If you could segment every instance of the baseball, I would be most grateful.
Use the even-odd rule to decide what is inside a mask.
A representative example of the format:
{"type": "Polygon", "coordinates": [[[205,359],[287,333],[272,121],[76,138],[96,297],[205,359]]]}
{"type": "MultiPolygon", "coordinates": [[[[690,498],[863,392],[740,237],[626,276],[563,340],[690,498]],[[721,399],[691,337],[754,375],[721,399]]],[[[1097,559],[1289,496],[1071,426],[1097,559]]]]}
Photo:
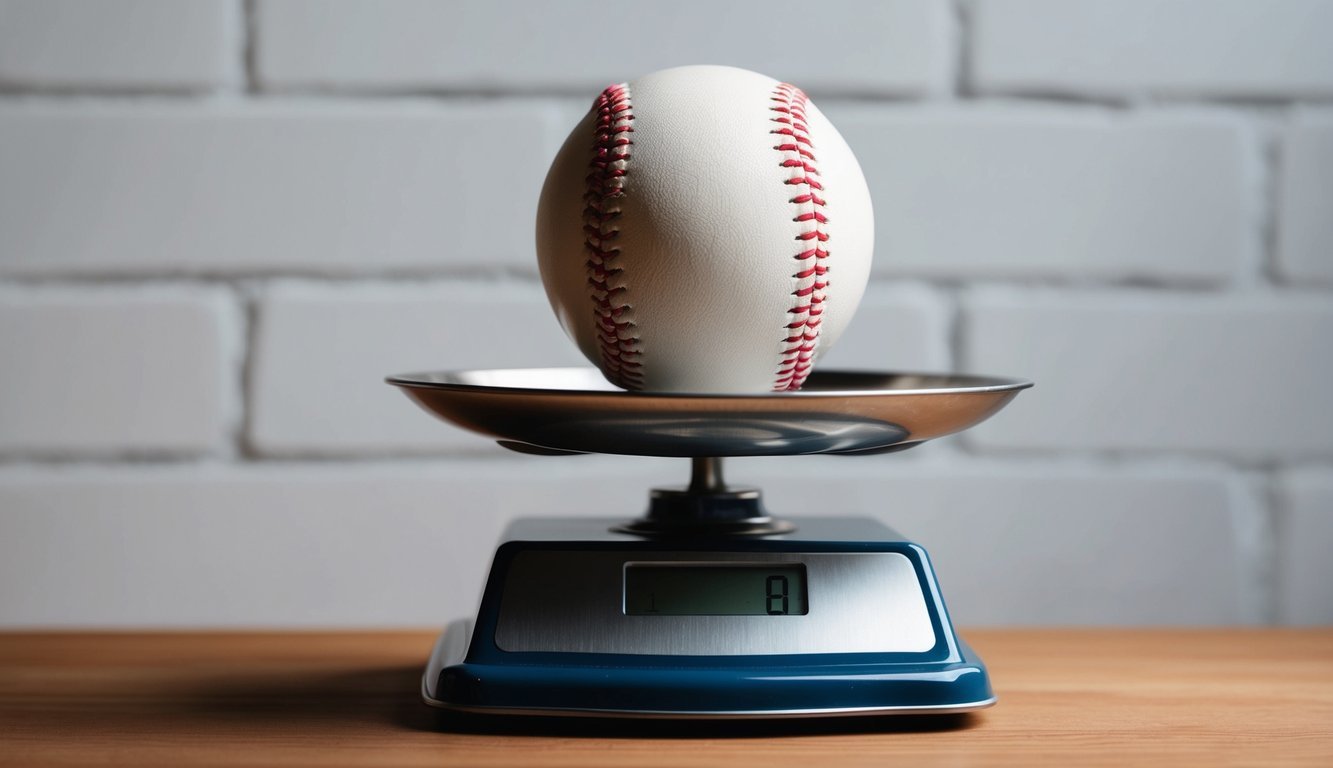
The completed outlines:
{"type": "Polygon", "coordinates": [[[799,88],[750,71],[720,66],[691,66],[660,71],[603,91],[560,149],[546,177],[539,204],[536,235],[540,272],[550,302],[566,332],[612,383],[629,390],[736,393],[796,390],[802,385],[819,355],[838,339],[860,302],[869,274],[873,242],[872,206],[861,169],[843,138],[799,88]]]}

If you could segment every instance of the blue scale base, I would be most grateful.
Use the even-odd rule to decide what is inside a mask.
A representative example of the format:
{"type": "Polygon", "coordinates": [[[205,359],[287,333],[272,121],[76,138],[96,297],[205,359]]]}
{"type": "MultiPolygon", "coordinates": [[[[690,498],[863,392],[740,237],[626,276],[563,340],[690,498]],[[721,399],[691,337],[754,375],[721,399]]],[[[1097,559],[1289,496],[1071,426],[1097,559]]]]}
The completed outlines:
{"type": "Polygon", "coordinates": [[[755,539],[676,542],[644,539],[611,531],[617,519],[522,519],[511,525],[495,557],[476,619],[451,622],[437,642],[421,684],[425,702],[448,709],[491,714],[583,715],[607,717],[714,718],[832,717],[862,715],[959,713],[988,707],[995,702],[986,669],[977,654],[956,636],[925,551],[876,521],[858,518],[795,518],[796,530],[792,533],[755,539]],[[609,549],[648,559],[665,551],[826,553],[893,552],[907,557],[916,573],[935,640],[931,648],[917,651],[725,655],[682,655],[504,650],[496,640],[509,566],[519,553],[536,550],[604,551],[609,549]]]}

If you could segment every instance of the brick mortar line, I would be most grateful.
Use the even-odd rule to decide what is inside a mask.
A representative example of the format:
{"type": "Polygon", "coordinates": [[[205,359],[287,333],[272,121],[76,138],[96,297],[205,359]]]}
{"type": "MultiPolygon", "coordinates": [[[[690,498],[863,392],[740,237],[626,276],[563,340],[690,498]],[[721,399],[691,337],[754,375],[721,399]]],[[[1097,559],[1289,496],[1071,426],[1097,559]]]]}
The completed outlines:
{"type": "Polygon", "coordinates": [[[222,95],[238,93],[235,89],[224,84],[167,86],[163,85],[62,85],[0,81],[0,104],[28,102],[46,100],[52,103],[74,102],[92,100],[120,103],[144,102],[181,103],[203,102],[222,95]]]}
{"type": "MultiPolygon", "coordinates": [[[[0,289],[99,290],[224,288],[228,289],[303,286],[318,288],[348,288],[421,289],[467,285],[542,289],[535,263],[531,268],[441,270],[417,272],[387,272],[375,275],[344,275],[294,271],[289,273],[220,275],[204,273],[193,275],[169,273],[133,275],[97,274],[36,276],[0,275],[0,289]]],[[[1250,285],[1136,278],[1030,277],[1019,278],[989,277],[982,278],[940,277],[909,273],[889,276],[881,273],[870,276],[869,284],[877,287],[925,286],[948,296],[974,289],[1028,291],[1054,295],[1061,293],[1118,295],[1142,297],[1254,298],[1261,297],[1333,297],[1333,282],[1306,280],[1298,284],[1279,278],[1250,285]]]]}
{"type": "MultiPolygon", "coordinates": [[[[591,89],[578,83],[567,88],[524,89],[449,87],[385,87],[346,85],[288,85],[265,83],[259,70],[255,40],[257,31],[243,35],[241,56],[243,78],[239,84],[186,85],[52,84],[0,80],[0,103],[10,98],[47,97],[54,102],[94,99],[116,102],[157,98],[166,103],[179,103],[232,94],[240,101],[259,103],[281,102],[346,104],[351,103],[382,104],[388,102],[434,103],[458,101],[491,104],[541,99],[564,102],[583,99],[591,89]]],[[[1296,107],[1333,108],[1333,96],[1230,97],[1206,94],[1109,95],[1092,92],[1049,92],[1027,89],[977,91],[969,82],[956,82],[967,78],[961,50],[954,50],[954,81],[944,94],[918,93],[887,94],[811,88],[821,103],[843,102],[856,105],[1025,104],[1050,106],[1101,107],[1112,112],[1199,107],[1215,107],[1246,110],[1278,110],[1296,107]]],[[[959,34],[967,31],[954,27],[959,34]]]]}
{"type": "Polygon", "coordinates": [[[239,339],[241,346],[238,359],[234,361],[235,367],[231,373],[233,390],[238,398],[238,410],[234,415],[233,430],[228,436],[236,460],[248,462],[257,458],[251,440],[251,434],[253,430],[255,394],[257,387],[255,370],[261,330],[260,305],[266,287],[258,283],[242,284],[234,289],[234,299],[240,314],[239,339]]]}
{"type": "Polygon", "coordinates": [[[1095,294],[1151,297],[1232,298],[1244,299],[1268,297],[1333,297],[1333,282],[1306,280],[1301,284],[1280,281],[1270,282],[1201,284],[1189,281],[1168,282],[1138,278],[1111,279],[1065,278],[942,278],[908,274],[899,277],[883,276],[872,278],[872,284],[891,284],[903,282],[928,285],[944,291],[958,289],[1030,291],[1049,295],[1061,294],[1095,294]]]}
{"type": "Polygon", "coordinates": [[[447,465],[470,464],[498,465],[498,461],[534,461],[533,457],[507,456],[485,451],[472,451],[452,454],[365,455],[341,457],[323,456],[279,456],[260,459],[226,458],[215,456],[165,456],[146,453],[122,458],[103,456],[79,458],[60,458],[52,456],[27,456],[0,455],[0,476],[23,477],[25,472],[47,473],[51,476],[82,471],[95,472],[100,471],[117,472],[129,469],[140,469],[184,474],[192,471],[263,470],[335,468],[342,471],[353,465],[361,468],[438,470],[447,465]]]}
{"type": "MultiPolygon", "coordinates": [[[[581,111],[585,105],[579,99],[553,93],[506,94],[496,97],[463,93],[443,97],[426,94],[407,94],[392,98],[331,98],[316,92],[276,92],[260,85],[256,91],[233,86],[181,89],[116,88],[101,90],[71,90],[60,88],[40,88],[8,89],[0,82],[0,107],[29,105],[38,107],[65,108],[75,106],[110,108],[130,106],[182,108],[192,106],[215,108],[220,105],[236,107],[238,111],[275,107],[321,109],[338,116],[366,114],[353,108],[382,109],[389,115],[391,109],[403,110],[402,114],[445,117],[456,115],[455,109],[504,109],[527,108],[538,110],[567,109],[576,103],[581,111]]],[[[219,111],[211,114],[225,116],[232,113],[219,111]]]]}
{"type": "Polygon", "coordinates": [[[1008,117],[1029,116],[1036,118],[1082,117],[1089,118],[1102,117],[1113,125],[1128,120],[1161,117],[1216,117],[1239,121],[1277,124],[1293,120],[1301,114],[1333,114],[1333,100],[1326,102],[1296,101],[1257,103],[1202,99],[1150,100],[1113,103],[1072,99],[1051,100],[1017,95],[975,95],[949,101],[923,99],[910,101],[868,102],[845,98],[835,95],[824,95],[819,101],[828,112],[836,112],[839,107],[855,110],[857,115],[880,115],[891,118],[933,116],[982,117],[996,115],[1008,117]]]}
{"type": "Polygon", "coordinates": [[[1205,105],[1250,109],[1278,109],[1291,106],[1305,105],[1317,107],[1333,106],[1333,95],[1305,95],[1291,96],[1274,94],[1270,96],[1234,96],[1204,93],[1113,93],[1090,90],[1081,92],[1023,88],[992,88],[970,92],[976,101],[1009,100],[1048,104],[1063,103],[1097,105],[1118,109],[1145,109],[1205,105]]]}
{"type": "Polygon", "coordinates": [[[224,314],[220,324],[221,345],[223,358],[222,370],[224,381],[222,388],[223,403],[220,421],[222,436],[221,458],[234,460],[241,455],[246,426],[246,415],[250,399],[242,378],[252,354],[247,297],[243,288],[236,286],[228,286],[224,314]]]}
{"type": "Polygon", "coordinates": [[[951,93],[954,99],[960,101],[968,100],[976,95],[972,82],[972,75],[975,45],[974,27],[973,27],[975,8],[973,0],[954,0],[949,10],[951,41],[952,49],[950,59],[953,69],[951,81],[951,93]]]}
{"type": "MultiPolygon", "coordinates": [[[[1062,457],[1086,459],[1110,466],[1133,462],[1173,460],[1198,461],[1228,466],[1235,472],[1282,472],[1309,466],[1333,465],[1333,453],[1311,453],[1285,458],[1252,459],[1234,456],[1218,450],[1185,450],[1166,448],[1103,448],[1085,447],[1069,449],[1010,447],[996,447],[968,445],[968,455],[980,458],[1006,456],[1036,460],[1062,457]]],[[[973,443],[964,431],[964,444],[973,443]]],[[[1040,388],[1041,382],[1037,381],[1036,386],[1040,388]]]]}
{"type": "Polygon", "coordinates": [[[450,282],[461,282],[483,284],[539,284],[535,255],[531,267],[475,267],[445,268],[433,270],[381,270],[375,273],[340,273],[336,271],[303,270],[221,273],[202,270],[195,272],[170,271],[135,273],[96,272],[88,270],[73,270],[67,275],[40,275],[6,274],[0,269],[0,286],[29,287],[59,286],[82,287],[171,286],[237,286],[245,284],[293,282],[334,285],[371,284],[394,285],[414,285],[450,282]]]}
{"type": "Polygon", "coordinates": [[[282,466],[301,464],[338,466],[356,463],[370,463],[396,466],[416,462],[452,462],[460,459],[496,461],[508,459],[494,443],[484,436],[477,436],[478,446],[469,448],[376,451],[366,450],[352,452],[286,451],[259,452],[248,448],[233,452],[177,452],[157,450],[133,450],[93,452],[81,454],[77,451],[46,451],[29,453],[11,450],[0,451],[0,469],[19,467],[38,467],[61,468],[96,467],[120,468],[143,466],[247,467],[282,466]]]}
{"type": "MultiPolygon", "coordinates": [[[[1291,287],[1291,282],[1282,274],[1280,262],[1280,215],[1281,209],[1280,190],[1283,179],[1281,163],[1283,148],[1282,128],[1291,123],[1292,116],[1288,115],[1280,124],[1270,121],[1257,123],[1257,145],[1254,149],[1257,155],[1254,161],[1258,164],[1260,175],[1259,186],[1258,236],[1260,278],[1266,285],[1281,288],[1291,287]]],[[[1333,282],[1328,287],[1333,288],[1333,282]]]]}
{"type": "MultiPolygon", "coordinates": [[[[938,290],[943,294],[943,300],[946,306],[947,317],[945,329],[947,336],[946,346],[949,356],[950,370],[962,370],[967,363],[969,347],[966,331],[966,304],[963,285],[938,290]]],[[[971,454],[971,447],[959,441],[954,441],[957,450],[971,454]]]]}
{"type": "MultiPolygon", "coordinates": [[[[1242,547],[1237,547],[1238,560],[1244,561],[1248,557],[1251,562],[1254,594],[1250,597],[1258,603],[1259,621],[1270,624],[1279,624],[1282,619],[1282,585],[1279,576],[1279,565],[1284,555],[1281,549],[1284,496],[1281,490],[1281,470],[1266,470],[1248,478],[1249,489],[1255,503],[1258,519],[1252,521],[1254,539],[1248,552],[1242,547]]],[[[1237,531],[1238,541],[1242,531],[1237,531]]],[[[1333,465],[1328,470],[1333,473],[1333,465]]]]}
{"type": "Polygon", "coordinates": [[[241,46],[239,51],[243,90],[246,94],[258,94],[261,90],[260,83],[257,39],[260,32],[258,15],[257,0],[237,0],[239,6],[241,46]]]}
{"type": "Polygon", "coordinates": [[[1333,298],[1333,283],[1310,283],[1304,284],[1256,282],[1250,284],[1194,285],[1187,283],[1164,283],[1131,279],[1118,281],[1020,280],[995,279],[975,280],[932,280],[928,278],[914,278],[917,281],[943,288],[957,288],[961,290],[1010,290],[1016,292],[1024,291],[1046,295],[1079,295],[1090,294],[1152,298],[1170,297],[1187,298],[1220,298],[1251,299],[1273,297],[1320,297],[1333,298]]]}

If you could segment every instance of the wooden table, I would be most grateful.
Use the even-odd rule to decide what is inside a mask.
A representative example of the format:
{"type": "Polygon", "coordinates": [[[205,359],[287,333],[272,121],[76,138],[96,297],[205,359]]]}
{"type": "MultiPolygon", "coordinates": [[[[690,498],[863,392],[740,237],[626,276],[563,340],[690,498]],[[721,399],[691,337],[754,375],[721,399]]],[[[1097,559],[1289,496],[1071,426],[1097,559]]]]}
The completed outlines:
{"type": "Polygon", "coordinates": [[[991,765],[1173,764],[1178,765],[1333,765],[1333,629],[1322,630],[1127,631],[975,631],[964,634],[989,664],[1001,702],[993,709],[970,716],[799,721],[682,723],[654,721],[562,720],[454,721],[425,707],[417,699],[419,677],[433,632],[58,634],[0,634],[0,765],[192,765],[673,766],[991,765]]]}

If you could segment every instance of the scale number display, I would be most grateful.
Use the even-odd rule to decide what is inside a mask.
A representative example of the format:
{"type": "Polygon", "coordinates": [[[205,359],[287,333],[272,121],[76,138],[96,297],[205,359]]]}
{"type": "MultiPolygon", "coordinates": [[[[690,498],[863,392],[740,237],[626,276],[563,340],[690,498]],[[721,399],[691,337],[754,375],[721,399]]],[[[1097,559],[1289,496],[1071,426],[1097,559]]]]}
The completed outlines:
{"type": "Polygon", "coordinates": [[[808,611],[806,570],[804,564],[704,564],[682,563],[626,563],[624,571],[624,611],[626,615],[700,616],[711,615],[743,616],[748,615],[806,615],[808,611]]]}

